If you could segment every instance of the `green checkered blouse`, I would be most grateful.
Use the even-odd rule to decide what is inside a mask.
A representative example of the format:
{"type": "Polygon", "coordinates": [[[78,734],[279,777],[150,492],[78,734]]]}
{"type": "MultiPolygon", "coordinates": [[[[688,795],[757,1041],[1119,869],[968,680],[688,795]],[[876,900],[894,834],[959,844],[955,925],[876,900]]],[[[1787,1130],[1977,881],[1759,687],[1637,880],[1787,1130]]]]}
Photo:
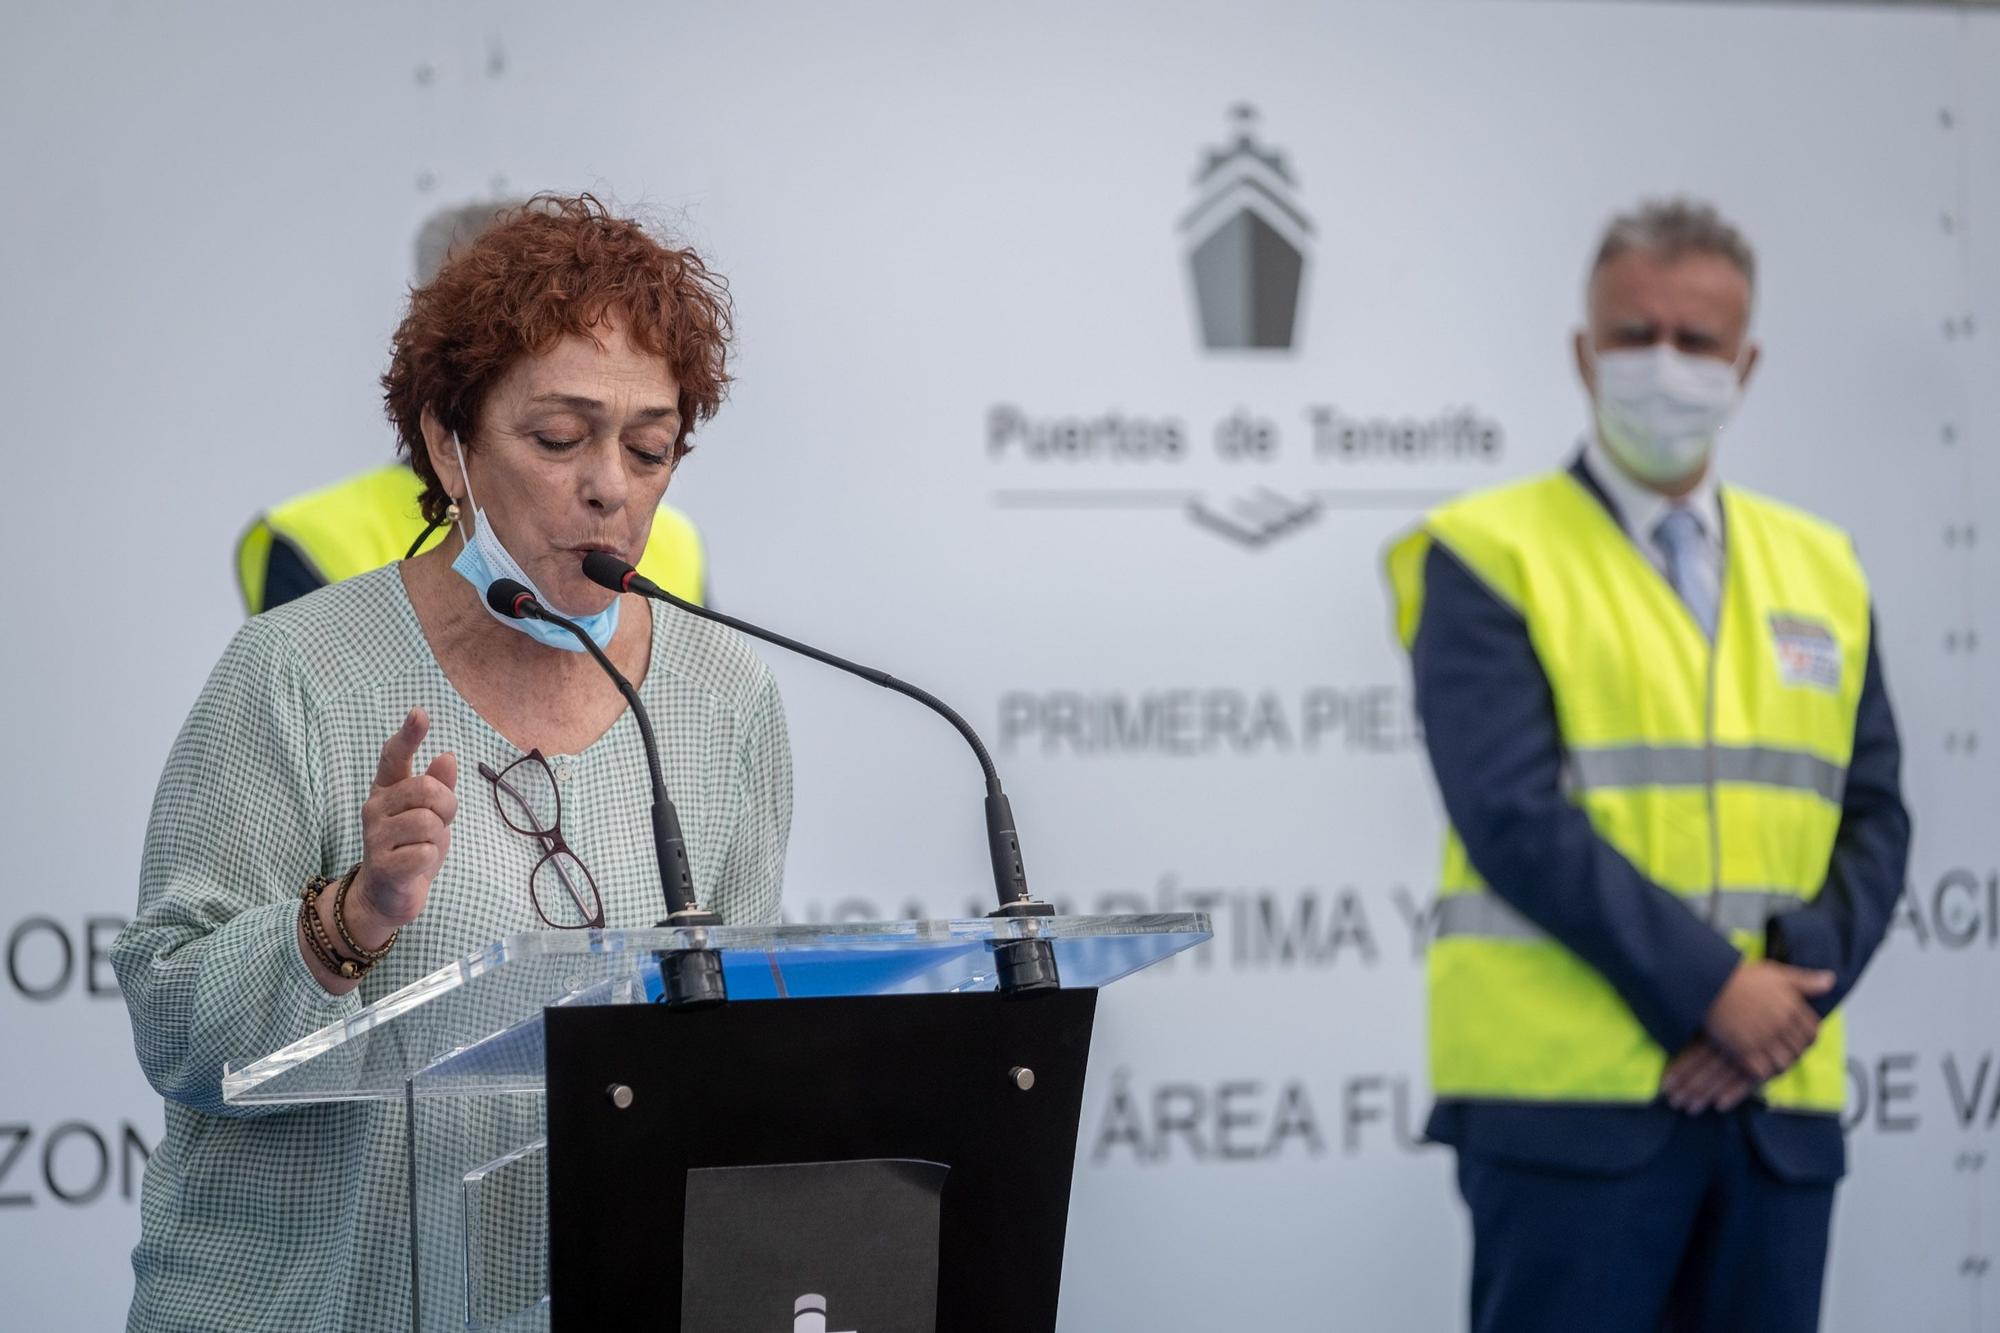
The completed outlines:
{"type": "MultiPolygon", "coordinates": [[[[324,1333],[409,1327],[400,1103],[365,1102],[286,1109],[225,1107],[219,1095],[222,1071],[278,1049],[498,937],[540,927],[526,888],[539,846],[502,824],[475,766],[503,767],[519,754],[460,697],[437,665],[394,566],[328,588],[248,621],[212,673],[172,749],[151,811],[136,916],[112,949],[141,1065],[166,1102],[166,1137],[146,1170],[131,1331],[218,1329],[324,1333]],[[424,912],[354,995],[336,998],[323,991],[301,957],[295,933],[299,889],[313,873],[340,874],[361,856],[361,812],[383,743],[414,705],[433,719],[416,768],[447,748],[458,755],[461,803],[451,845],[424,912]]],[[[654,615],[650,665],[642,686],[703,902],[734,924],[777,920],[791,810],[791,760],[781,703],[771,672],[733,632],[663,608],[654,615]]],[[[563,835],[595,876],[611,928],[650,925],[661,913],[642,740],[629,711],[580,755],[550,757],[561,783],[563,835]]],[[[495,1126],[496,1143],[520,1132],[528,1126],[495,1126]]]]}

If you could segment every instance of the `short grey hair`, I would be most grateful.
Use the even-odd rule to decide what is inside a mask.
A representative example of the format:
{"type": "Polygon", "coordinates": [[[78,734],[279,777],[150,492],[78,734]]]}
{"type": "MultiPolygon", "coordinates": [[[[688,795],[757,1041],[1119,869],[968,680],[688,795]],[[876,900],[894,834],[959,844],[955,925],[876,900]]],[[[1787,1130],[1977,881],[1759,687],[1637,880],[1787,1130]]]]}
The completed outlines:
{"type": "Polygon", "coordinates": [[[1706,202],[1685,198],[1643,201],[1636,210],[1613,217],[1603,233],[1591,271],[1593,277],[1602,267],[1630,251],[1642,251],[1669,263],[1693,254],[1709,254],[1725,258],[1741,271],[1754,290],[1755,282],[1755,255],[1742,233],[1706,202]]]}
{"type": "Polygon", "coordinates": [[[414,240],[415,286],[429,285],[453,250],[475,240],[502,215],[526,206],[530,201],[525,198],[502,198],[447,207],[431,214],[421,224],[414,240]]]}

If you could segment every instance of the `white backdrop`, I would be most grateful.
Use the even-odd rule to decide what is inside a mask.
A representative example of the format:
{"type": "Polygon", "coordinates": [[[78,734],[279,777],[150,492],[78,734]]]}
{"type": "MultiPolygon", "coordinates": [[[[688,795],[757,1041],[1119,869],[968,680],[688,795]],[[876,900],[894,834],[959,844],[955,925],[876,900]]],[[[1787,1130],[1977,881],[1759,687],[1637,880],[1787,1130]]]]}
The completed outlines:
{"type": "MultiPolygon", "coordinates": [[[[238,618],[228,552],[261,505],[386,457],[376,386],[419,220],[438,206],[510,191],[590,188],[663,215],[734,280],[743,335],[739,385],[673,489],[708,532],[723,605],[925,684],[961,706],[996,746],[1038,890],[1074,908],[1207,907],[1220,931],[1206,951],[1106,994],[1085,1116],[1064,1291],[1066,1329],[1459,1325],[1467,1242],[1444,1151],[1421,1147],[1421,928],[1440,827],[1376,568],[1381,545],[1433,496],[1560,464],[1585,419],[1566,356],[1589,249],[1605,217],[1643,196],[1688,190],[1715,200],[1760,246],[1762,369],[1722,459],[1728,477],[1806,505],[1854,530],[1875,581],[1918,838],[1905,913],[1852,1007],[1853,1169],[1836,1218],[1828,1328],[1999,1329],[2000,839],[1995,839],[1994,566],[2000,291],[2000,15],[1935,10],[1569,3],[925,6],[350,4],[316,15],[250,3],[152,6],[101,1],[13,8],[0,49],[1,562],[17,579],[0,656],[7,847],[0,884],[0,1323],[33,1330],[114,1327],[127,1299],[139,1167],[160,1126],[102,950],[131,906],[144,813],[168,742],[238,618]],[[1239,102],[1294,177],[1307,254],[1292,349],[1205,351],[1179,224],[1239,102]]],[[[798,919],[963,912],[986,894],[975,769],[950,732],[921,709],[780,659],[797,751],[798,806],[787,902],[798,919]]]]}

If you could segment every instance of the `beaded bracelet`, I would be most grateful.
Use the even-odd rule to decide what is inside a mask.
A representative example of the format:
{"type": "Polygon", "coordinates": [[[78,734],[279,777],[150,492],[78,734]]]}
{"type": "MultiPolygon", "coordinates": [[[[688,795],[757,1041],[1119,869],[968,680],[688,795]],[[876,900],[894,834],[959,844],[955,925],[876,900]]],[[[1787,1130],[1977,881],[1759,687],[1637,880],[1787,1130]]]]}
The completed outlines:
{"type": "Polygon", "coordinates": [[[360,869],[359,862],[340,880],[335,899],[335,923],[344,941],[359,954],[360,958],[345,958],[335,951],[317,911],[318,896],[334,881],[323,875],[316,875],[307,881],[302,892],[300,920],[304,935],[315,956],[328,971],[346,980],[358,980],[376,965],[395,943],[399,930],[378,950],[364,950],[354,942],[341,914],[344,896],[360,869]]]}
{"type": "Polygon", "coordinates": [[[335,892],[332,915],[338,933],[349,949],[368,965],[379,962],[394,946],[400,934],[399,926],[379,948],[371,950],[359,945],[350,932],[344,917],[344,907],[347,894],[357,878],[361,865],[358,861],[340,880],[335,892]]]}

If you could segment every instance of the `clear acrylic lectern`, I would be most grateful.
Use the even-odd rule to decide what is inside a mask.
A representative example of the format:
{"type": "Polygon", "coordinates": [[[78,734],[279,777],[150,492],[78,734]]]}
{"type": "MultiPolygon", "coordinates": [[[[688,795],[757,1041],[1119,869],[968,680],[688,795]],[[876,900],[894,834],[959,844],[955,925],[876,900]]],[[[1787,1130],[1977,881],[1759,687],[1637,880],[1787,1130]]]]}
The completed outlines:
{"type": "Polygon", "coordinates": [[[528,933],[503,939],[382,999],[347,1019],[225,1073],[224,1099],[235,1105],[298,1105],[373,1099],[401,1103],[407,1212],[379,1223],[408,1233],[412,1330],[539,1330],[636,1325],[654,1329],[763,1327],[876,1328],[842,1320],[837,1272],[805,1291],[766,1291],[754,1324],[714,1315],[735,1281],[752,1283],[761,1238],[751,1233],[721,1266],[699,1247],[708,1217],[796,1178],[799,1189],[857,1188],[872,1210],[932,1189],[930,1248],[939,1329],[1051,1328],[1095,990],[1210,938],[1208,917],[1185,914],[528,933]],[[719,950],[730,999],[721,1009],[629,1011],[659,998],[659,955],[689,949],[719,950]],[[996,949],[1027,939],[1052,945],[1062,989],[1045,996],[995,997],[996,949]],[[841,1186],[834,1168],[863,1165],[875,1174],[841,1186]],[[1008,1235],[1005,1255],[988,1248],[997,1232],[1008,1235]]]}

